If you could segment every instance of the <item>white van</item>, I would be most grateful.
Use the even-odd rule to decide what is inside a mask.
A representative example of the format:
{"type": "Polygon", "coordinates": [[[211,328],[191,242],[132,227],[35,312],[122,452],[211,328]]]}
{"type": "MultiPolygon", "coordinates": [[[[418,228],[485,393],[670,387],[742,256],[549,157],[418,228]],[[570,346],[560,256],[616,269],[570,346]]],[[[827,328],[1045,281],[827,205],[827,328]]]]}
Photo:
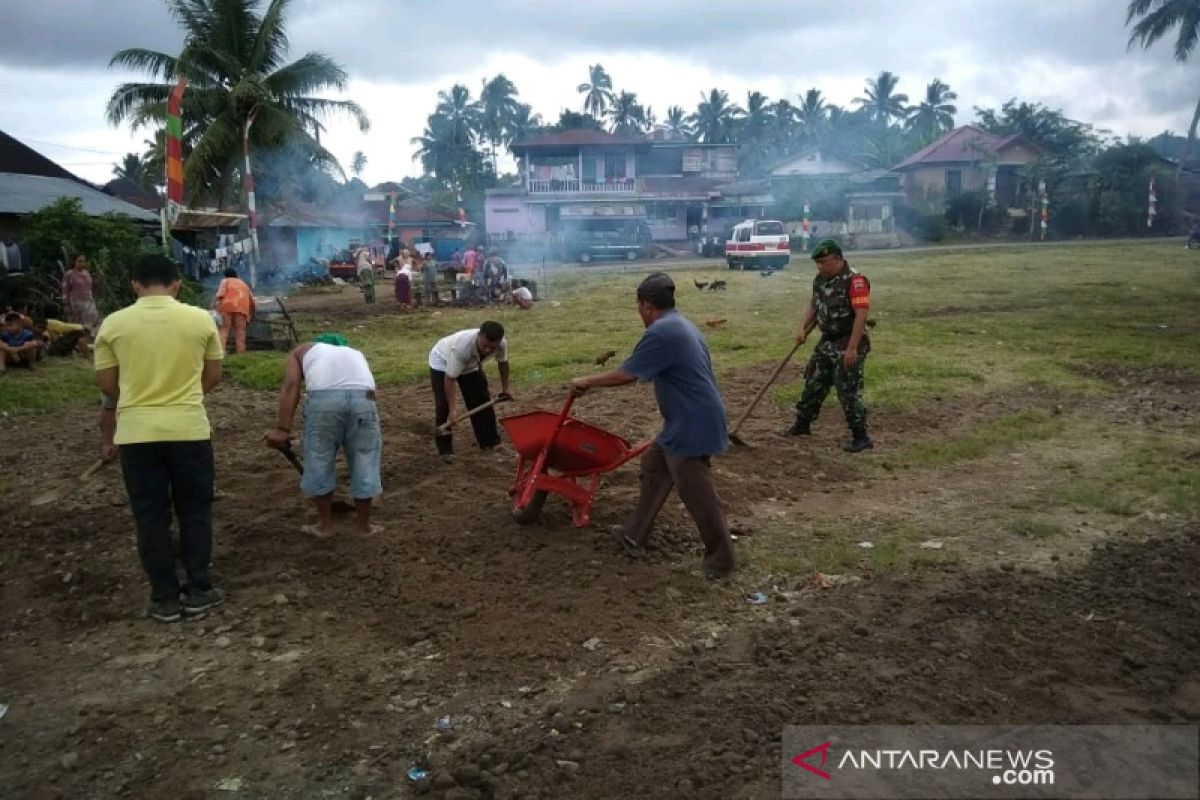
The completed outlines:
{"type": "Polygon", "coordinates": [[[726,243],[725,253],[729,269],[776,269],[786,266],[790,259],[790,240],[782,222],[775,220],[745,220],[732,228],[731,238],[726,243]]]}

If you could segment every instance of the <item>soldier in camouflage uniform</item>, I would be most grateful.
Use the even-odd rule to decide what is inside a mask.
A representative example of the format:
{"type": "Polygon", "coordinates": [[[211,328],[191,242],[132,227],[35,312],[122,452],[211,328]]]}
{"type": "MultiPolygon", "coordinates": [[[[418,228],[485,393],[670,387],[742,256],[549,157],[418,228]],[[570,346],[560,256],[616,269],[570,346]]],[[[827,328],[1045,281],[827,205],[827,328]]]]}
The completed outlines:
{"type": "Polygon", "coordinates": [[[784,434],[791,436],[811,435],[811,427],[831,387],[835,388],[853,439],[843,448],[852,454],[873,447],[867,428],[867,411],[861,398],[864,363],[871,346],[866,331],[870,300],[870,284],[866,277],[849,267],[837,242],[829,238],[820,242],[811,254],[819,272],[813,283],[811,300],[797,335],[797,343],[803,343],[814,327],[820,327],[821,337],[805,370],[805,387],[796,407],[796,421],[784,434]]]}

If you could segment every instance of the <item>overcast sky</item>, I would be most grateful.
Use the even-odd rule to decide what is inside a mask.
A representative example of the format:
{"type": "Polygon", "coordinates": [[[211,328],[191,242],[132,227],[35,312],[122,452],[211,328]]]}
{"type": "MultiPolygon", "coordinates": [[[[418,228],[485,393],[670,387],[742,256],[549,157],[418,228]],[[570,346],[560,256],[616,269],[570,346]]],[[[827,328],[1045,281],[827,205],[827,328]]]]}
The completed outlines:
{"type": "MultiPolygon", "coordinates": [[[[519,87],[521,99],[552,122],[563,107],[581,108],[576,86],[586,80],[588,64],[601,62],[613,76],[615,89],[633,91],[661,117],[672,103],[693,111],[702,91],[719,86],[741,104],[750,88],[793,101],[806,88],[819,87],[832,102],[847,104],[860,94],[865,78],[886,69],[901,76],[900,88],[915,101],[929,80],[939,77],[959,93],[959,124],[973,120],[973,106],[997,106],[1010,97],[1041,102],[1115,133],[1150,136],[1167,129],[1184,132],[1200,90],[1200,70],[1174,64],[1169,41],[1148,52],[1127,51],[1123,0],[923,0],[919,3],[873,0],[818,4],[802,0],[604,0],[576,4],[555,0],[464,0],[443,4],[405,0],[295,0],[288,28],[292,59],[316,49],[342,63],[353,79],[348,92],[370,115],[373,128],[364,135],[348,122],[331,122],[326,144],[346,167],[357,149],[369,158],[364,177],[370,184],[418,173],[409,139],[419,134],[440,90],[461,81],[476,94],[483,78],[503,71],[519,87]]],[[[177,54],[183,39],[161,0],[0,0],[4,46],[0,48],[0,99],[5,112],[0,127],[85,178],[103,183],[122,153],[141,149],[150,132],[111,128],[104,120],[105,100],[120,81],[138,78],[106,67],[111,54],[124,47],[145,47],[177,54]]]]}

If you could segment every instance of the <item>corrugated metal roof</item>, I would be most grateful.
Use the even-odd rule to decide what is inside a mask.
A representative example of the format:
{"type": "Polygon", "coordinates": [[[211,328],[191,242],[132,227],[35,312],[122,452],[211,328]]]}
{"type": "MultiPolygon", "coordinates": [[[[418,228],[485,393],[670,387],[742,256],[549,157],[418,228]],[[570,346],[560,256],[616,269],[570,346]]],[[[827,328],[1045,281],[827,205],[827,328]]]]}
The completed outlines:
{"type": "Polygon", "coordinates": [[[973,125],[967,125],[954,129],[900,163],[892,169],[899,170],[923,164],[950,163],[973,163],[981,160],[983,155],[994,153],[1015,142],[1020,141],[1035,150],[1041,150],[1036,145],[1018,134],[1003,138],[973,125]]]}
{"type": "Polygon", "coordinates": [[[608,132],[583,129],[573,129],[559,132],[540,135],[513,143],[511,148],[514,152],[527,149],[585,146],[606,146],[645,145],[649,143],[645,136],[619,136],[608,132]]]}
{"type": "Polygon", "coordinates": [[[137,220],[154,222],[158,219],[157,215],[74,180],[65,178],[3,172],[0,176],[0,214],[26,214],[38,211],[61,198],[70,197],[79,199],[86,214],[96,216],[111,213],[123,214],[137,220]]]}

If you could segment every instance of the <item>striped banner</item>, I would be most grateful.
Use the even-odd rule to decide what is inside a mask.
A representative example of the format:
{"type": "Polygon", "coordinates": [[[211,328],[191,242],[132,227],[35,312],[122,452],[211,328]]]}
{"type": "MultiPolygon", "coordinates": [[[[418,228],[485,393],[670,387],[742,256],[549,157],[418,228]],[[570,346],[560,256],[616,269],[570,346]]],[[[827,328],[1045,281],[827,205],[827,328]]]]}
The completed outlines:
{"type": "Polygon", "coordinates": [[[388,196],[389,200],[388,213],[388,226],[387,239],[389,243],[395,238],[396,206],[396,192],[391,192],[388,196]]]}
{"type": "Polygon", "coordinates": [[[183,191],[184,171],[182,149],[182,129],[181,106],[187,82],[186,77],[180,77],[168,99],[166,123],[166,160],[167,196],[167,215],[170,222],[174,222],[183,208],[183,191]]]}

